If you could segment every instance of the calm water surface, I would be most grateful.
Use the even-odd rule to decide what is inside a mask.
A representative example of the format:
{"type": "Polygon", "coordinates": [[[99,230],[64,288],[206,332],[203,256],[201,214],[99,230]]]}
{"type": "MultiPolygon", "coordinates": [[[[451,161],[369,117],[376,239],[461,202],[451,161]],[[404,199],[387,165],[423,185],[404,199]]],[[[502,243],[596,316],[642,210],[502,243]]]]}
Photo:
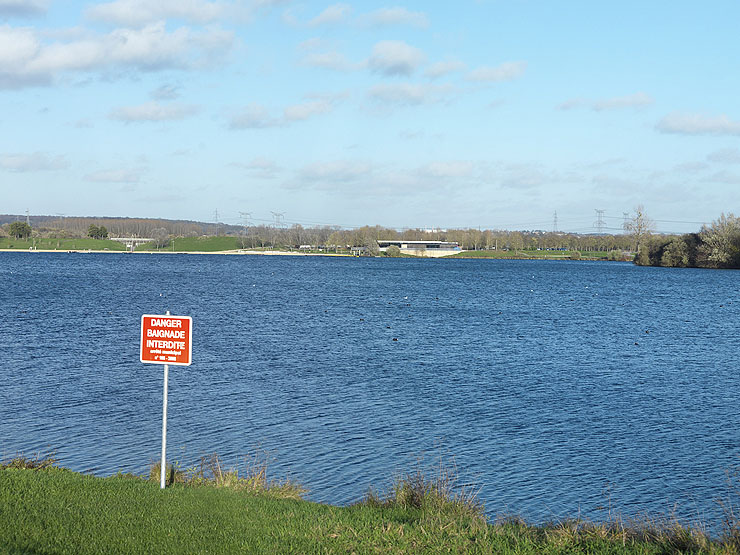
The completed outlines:
{"type": "Polygon", "coordinates": [[[679,516],[718,522],[722,512],[716,501],[726,495],[725,471],[740,462],[740,380],[737,361],[740,306],[740,272],[638,268],[629,264],[528,261],[351,259],[242,256],[0,253],[0,456],[54,449],[63,464],[79,471],[110,474],[119,470],[142,473],[161,448],[162,367],[138,362],[140,315],[166,312],[194,317],[193,366],[170,368],[168,455],[186,463],[214,450],[230,460],[259,446],[274,456],[273,475],[289,475],[309,486],[313,500],[342,504],[359,499],[371,484],[382,487],[422,456],[430,462],[441,453],[452,454],[464,476],[482,484],[481,495],[490,513],[514,512],[537,521],[578,514],[599,520],[609,503],[626,515],[675,511],[679,516]]]}

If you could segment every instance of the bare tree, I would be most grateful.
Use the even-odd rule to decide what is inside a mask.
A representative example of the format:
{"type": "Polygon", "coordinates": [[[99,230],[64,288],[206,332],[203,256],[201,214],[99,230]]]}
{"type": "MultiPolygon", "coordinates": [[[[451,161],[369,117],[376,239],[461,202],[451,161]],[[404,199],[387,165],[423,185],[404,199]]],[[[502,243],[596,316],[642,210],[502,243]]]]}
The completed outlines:
{"type": "Polygon", "coordinates": [[[635,209],[635,214],[629,221],[625,222],[624,227],[625,231],[631,235],[633,239],[634,250],[637,252],[637,262],[641,265],[649,265],[649,260],[647,244],[648,238],[655,228],[654,222],[648,218],[642,205],[638,205],[635,209]]]}
{"type": "Polygon", "coordinates": [[[169,242],[169,234],[166,228],[155,228],[151,233],[155,244],[158,248],[162,248],[168,246],[169,242]]]}

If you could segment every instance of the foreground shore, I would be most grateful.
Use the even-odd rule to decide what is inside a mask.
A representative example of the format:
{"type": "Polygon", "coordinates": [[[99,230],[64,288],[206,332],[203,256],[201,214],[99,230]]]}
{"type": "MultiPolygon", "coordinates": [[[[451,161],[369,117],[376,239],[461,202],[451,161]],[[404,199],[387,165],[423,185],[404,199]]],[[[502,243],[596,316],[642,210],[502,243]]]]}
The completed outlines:
{"type": "Polygon", "coordinates": [[[296,486],[258,487],[264,477],[244,477],[218,471],[217,479],[196,478],[161,490],[157,481],[125,474],[102,479],[54,467],[32,469],[7,467],[0,470],[0,552],[16,553],[294,553],[738,553],[740,537],[727,536],[721,540],[711,540],[700,529],[686,527],[674,522],[629,524],[617,519],[600,525],[574,520],[539,526],[530,525],[514,517],[491,524],[476,505],[436,490],[439,484],[413,474],[396,486],[393,499],[373,497],[346,508],[303,501],[296,486]]]}

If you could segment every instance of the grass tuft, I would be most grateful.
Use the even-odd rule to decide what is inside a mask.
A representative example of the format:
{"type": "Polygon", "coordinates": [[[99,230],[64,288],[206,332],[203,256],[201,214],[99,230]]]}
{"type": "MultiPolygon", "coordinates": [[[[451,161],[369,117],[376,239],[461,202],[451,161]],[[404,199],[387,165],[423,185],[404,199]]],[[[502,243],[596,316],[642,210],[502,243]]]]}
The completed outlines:
{"type": "Polygon", "coordinates": [[[58,461],[55,452],[45,454],[37,453],[31,458],[19,453],[14,457],[8,460],[0,461],[0,470],[13,469],[36,470],[45,470],[53,468],[57,468],[58,461]]]}
{"type": "Polygon", "coordinates": [[[478,497],[480,488],[461,481],[454,459],[448,462],[441,455],[433,468],[424,468],[422,459],[418,461],[416,468],[397,477],[388,492],[382,493],[371,487],[359,505],[382,508],[418,509],[427,515],[450,520],[460,519],[477,523],[486,523],[485,507],[478,497]]]}
{"type": "Polygon", "coordinates": [[[719,503],[723,510],[724,515],[722,525],[723,532],[722,537],[725,544],[732,547],[736,553],[740,553],[740,507],[737,506],[740,499],[740,466],[736,466],[727,471],[727,479],[728,497],[724,500],[720,500],[719,503]]]}
{"type": "MultiPolygon", "coordinates": [[[[301,500],[308,491],[305,487],[289,479],[280,480],[268,479],[267,473],[268,465],[267,453],[256,451],[241,457],[241,465],[226,467],[217,453],[201,457],[199,464],[185,470],[181,469],[179,463],[168,465],[165,477],[166,485],[181,484],[188,487],[207,487],[226,488],[237,491],[246,491],[286,499],[294,499],[301,500]]],[[[161,478],[160,472],[161,466],[157,460],[150,465],[149,481],[159,482],[161,478]]]]}

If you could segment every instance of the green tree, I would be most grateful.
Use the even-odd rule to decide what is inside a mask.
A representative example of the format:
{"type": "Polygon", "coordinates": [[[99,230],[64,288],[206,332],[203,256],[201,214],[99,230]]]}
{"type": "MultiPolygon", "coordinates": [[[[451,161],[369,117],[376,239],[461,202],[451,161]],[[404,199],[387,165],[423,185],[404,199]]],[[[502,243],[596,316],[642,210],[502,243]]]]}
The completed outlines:
{"type": "Polygon", "coordinates": [[[690,265],[690,254],[689,247],[682,237],[675,237],[664,248],[662,257],[660,262],[661,266],[670,267],[686,267],[690,265]]]}
{"type": "Polygon", "coordinates": [[[90,224],[88,228],[87,235],[94,239],[104,239],[108,237],[108,229],[104,226],[98,226],[94,224],[90,224]]]}
{"type": "Polygon", "coordinates": [[[398,246],[394,245],[390,245],[386,250],[385,252],[385,256],[390,257],[401,257],[401,250],[398,246]]]}
{"type": "Polygon", "coordinates": [[[10,224],[9,229],[9,235],[10,235],[17,239],[21,239],[30,237],[32,230],[31,226],[25,222],[16,221],[10,224]]]}
{"type": "Polygon", "coordinates": [[[723,213],[718,220],[714,221],[710,227],[704,227],[700,234],[701,243],[700,250],[705,260],[705,265],[715,268],[740,268],[740,219],[730,213],[726,217],[723,213]]]}

